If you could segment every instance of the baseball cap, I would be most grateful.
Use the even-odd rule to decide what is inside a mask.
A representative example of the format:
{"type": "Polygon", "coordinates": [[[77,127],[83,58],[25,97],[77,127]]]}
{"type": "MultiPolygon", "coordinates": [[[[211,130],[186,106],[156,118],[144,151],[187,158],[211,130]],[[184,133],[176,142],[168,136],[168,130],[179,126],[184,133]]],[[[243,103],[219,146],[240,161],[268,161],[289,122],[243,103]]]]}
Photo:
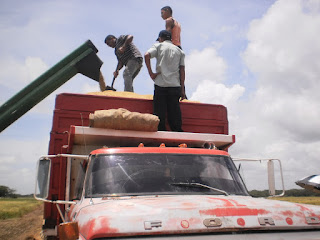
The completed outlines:
{"type": "Polygon", "coordinates": [[[170,32],[166,30],[161,30],[163,31],[160,31],[158,38],[157,37],[156,41],[160,41],[159,40],[160,37],[166,40],[171,40],[171,33],[170,32]]]}

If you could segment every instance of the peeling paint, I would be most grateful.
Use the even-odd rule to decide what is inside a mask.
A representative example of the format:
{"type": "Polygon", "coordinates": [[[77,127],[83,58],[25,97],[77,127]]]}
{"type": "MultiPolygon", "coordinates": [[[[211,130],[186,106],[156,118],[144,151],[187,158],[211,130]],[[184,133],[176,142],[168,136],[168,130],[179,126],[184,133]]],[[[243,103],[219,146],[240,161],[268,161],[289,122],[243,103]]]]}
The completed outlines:
{"type": "Polygon", "coordinates": [[[224,216],[250,216],[254,215],[254,216],[266,214],[270,213],[270,212],[264,209],[259,209],[241,208],[215,208],[217,209],[201,210],[199,211],[201,215],[205,215],[224,216]]]}

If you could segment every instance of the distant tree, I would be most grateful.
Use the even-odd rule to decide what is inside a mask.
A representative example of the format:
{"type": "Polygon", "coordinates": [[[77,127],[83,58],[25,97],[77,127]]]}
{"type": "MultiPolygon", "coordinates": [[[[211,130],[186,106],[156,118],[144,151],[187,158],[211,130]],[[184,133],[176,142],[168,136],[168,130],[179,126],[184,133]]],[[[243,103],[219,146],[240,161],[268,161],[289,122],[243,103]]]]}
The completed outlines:
{"type": "Polygon", "coordinates": [[[14,197],[16,196],[15,192],[17,191],[6,186],[0,185],[0,197],[14,197]]]}

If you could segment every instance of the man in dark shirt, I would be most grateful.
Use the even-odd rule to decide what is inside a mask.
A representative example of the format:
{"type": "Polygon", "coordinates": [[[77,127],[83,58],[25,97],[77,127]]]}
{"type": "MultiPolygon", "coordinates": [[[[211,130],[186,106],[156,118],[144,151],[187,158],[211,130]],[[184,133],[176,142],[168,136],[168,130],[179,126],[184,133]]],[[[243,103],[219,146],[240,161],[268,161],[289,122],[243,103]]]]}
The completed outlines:
{"type": "Polygon", "coordinates": [[[110,48],[115,48],[115,55],[117,56],[118,62],[115,72],[113,73],[115,78],[118,76],[120,68],[121,70],[124,65],[125,69],[123,73],[124,83],[124,91],[133,92],[133,82],[134,78],[138,75],[142,66],[143,59],[141,54],[137,47],[132,42],[134,36],[130,35],[122,35],[117,38],[113,35],[109,35],[105,38],[105,42],[110,48]]]}

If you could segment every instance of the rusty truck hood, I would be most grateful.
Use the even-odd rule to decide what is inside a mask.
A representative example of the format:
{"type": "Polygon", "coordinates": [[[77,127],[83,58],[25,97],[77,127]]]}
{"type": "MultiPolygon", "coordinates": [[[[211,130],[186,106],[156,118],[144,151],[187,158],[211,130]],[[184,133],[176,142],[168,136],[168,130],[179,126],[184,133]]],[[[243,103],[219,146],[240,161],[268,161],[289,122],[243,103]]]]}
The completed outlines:
{"type": "Polygon", "coordinates": [[[71,212],[72,219],[78,222],[80,235],[88,239],[108,237],[146,235],[179,234],[217,232],[268,230],[313,229],[320,229],[320,207],[311,205],[299,204],[260,198],[254,198],[246,196],[231,196],[185,195],[173,196],[168,195],[164,196],[158,196],[102,198],[84,199],[75,206],[71,212]]]}

